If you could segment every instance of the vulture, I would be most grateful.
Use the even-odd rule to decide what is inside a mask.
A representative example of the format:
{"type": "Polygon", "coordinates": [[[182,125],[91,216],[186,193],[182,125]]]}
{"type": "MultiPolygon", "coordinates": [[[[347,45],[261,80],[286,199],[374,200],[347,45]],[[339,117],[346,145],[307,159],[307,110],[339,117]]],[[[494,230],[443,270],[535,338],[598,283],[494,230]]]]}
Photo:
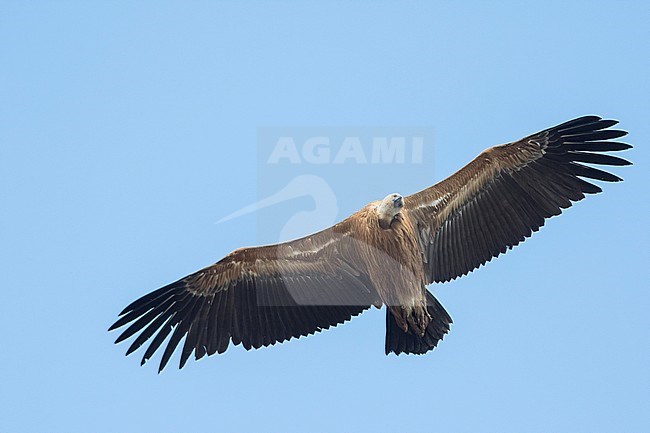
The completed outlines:
{"type": "Polygon", "coordinates": [[[183,339],[179,368],[183,367],[193,352],[197,360],[205,356],[225,352],[230,344],[241,345],[248,350],[309,335],[347,321],[372,307],[386,306],[385,354],[423,354],[433,349],[449,330],[453,320],[427,288],[429,284],[447,282],[468,273],[517,245],[543,226],[547,218],[557,215],[587,194],[602,192],[591,180],[618,182],[622,178],[590,165],[621,166],[631,164],[627,160],[604,153],[629,149],[631,145],[615,140],[628,132],[610,128],[619,122],[594,116],[583,116],[510,143],[488,148],[467,165],[446,179],[419,192],[406,196],[395,193],[368,204],[349,217],[329,228],[302,238],[274,245],[240,248],[213,264],[139,298],[126,307],[109,331],[129,325],[117,338],[116,343],[135,336],[126,353],[130,354],[148,342],[142,358],[142,365],[159,349],[164,347],[158,371],[163,369],[183,339]]]}

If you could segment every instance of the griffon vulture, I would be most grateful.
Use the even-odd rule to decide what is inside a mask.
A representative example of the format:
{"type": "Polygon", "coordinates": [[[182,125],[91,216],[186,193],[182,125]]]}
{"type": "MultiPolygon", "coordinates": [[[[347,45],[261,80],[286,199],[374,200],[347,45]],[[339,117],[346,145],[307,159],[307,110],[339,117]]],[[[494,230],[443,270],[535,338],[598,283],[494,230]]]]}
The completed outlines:
{"type": "Polygon", "coordinates": [[[627,135],[625,131],[609,129],[618,122],[585,115],[514,142],[489,148],[463,168],[438,184],[406,197],[394,193],[370,203],[340,223],[307,237],[275,245],[237,249],[216,263],[141,297],[126,307],[110,330],[130,324],[117,339],[116,343],[138,334],[127,351],[127,356],[151,339],[142,358],[143,365],[169,336],[159,367],[161,371],[183,338],[180,365],[181,369],[193,351],[196,359],[225,351],[230,343],[241,344],[248,350],[308,335],[347,321],[372,306],[387,305],[385,353],[423,354],[433,349],[448,331],[453,319],[427,289],[428,284],[449,281],[470,272],[523,241],[544,224],[546,218],[557,215],[587,194],[599,193],[601,189],[584,178],[612,182],[620,181],[620,177],[584,164],[619,166],[631,164],[625,160],[602,152],[627,150],[631,145],[611,140],[627,135]]]}

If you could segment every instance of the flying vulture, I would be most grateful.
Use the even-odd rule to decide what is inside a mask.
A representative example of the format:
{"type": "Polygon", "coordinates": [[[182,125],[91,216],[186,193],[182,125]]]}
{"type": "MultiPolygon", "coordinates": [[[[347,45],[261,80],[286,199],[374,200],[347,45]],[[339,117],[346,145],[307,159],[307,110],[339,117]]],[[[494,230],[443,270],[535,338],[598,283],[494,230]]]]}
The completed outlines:
{"type": "Polygon", "coordinates": [[[142,365],[167,341],[159,367],[161,372],[183,338],[180,365],[182,369],[193,351],[196,359],[226,351],[230,343],[243,345],[247,350],[309,335],[344,322],[370,308],[386,305],[385,353],[423,354],[433,349],[448,331],[452,320],[443,307],[426,288],[428,284],[447,282],[470,272],[523,241],[544,224],[546,218],[557,215],[587,194],[600,193],[601,188],[584,179],[613,182],[620,181],[619,177],[586,164],[621,166],[631,162],[602,152],[628,150],[631,145],[611,140],[627,135],[625,131],[610,128],[619,122],[586,115],[513,142],[487,149],[466,166],[440,183],[406,197],[394,193],[370,203],[343,221],[318,233],[280,244],[237,249],[216,263],[141,297],[126,307],[110,330],[130,324],[117,338],[116,344],[137,334],[127,351],[127,355],[150,341],[142,357],[142,365]]]}

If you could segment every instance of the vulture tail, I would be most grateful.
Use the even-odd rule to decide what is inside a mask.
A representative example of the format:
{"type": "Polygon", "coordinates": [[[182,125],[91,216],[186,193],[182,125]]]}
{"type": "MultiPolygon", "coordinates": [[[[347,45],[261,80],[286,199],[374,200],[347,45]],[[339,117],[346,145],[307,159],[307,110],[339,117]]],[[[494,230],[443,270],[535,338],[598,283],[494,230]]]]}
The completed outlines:
{"type": "Polygon", "coordinates": [[[433,349],[449,330],[452,320],[444,308],[431,293],[427,289],[426,293],[427,299],[427,310],[431,318],[423,337],[409,330],[407,333],[398,325],[395,318],[388,307],[386,310],[386,329],[385,352],[387,356],[391,352],[397,355],[402,353],[411,354],[423,354],[433,349]]]}

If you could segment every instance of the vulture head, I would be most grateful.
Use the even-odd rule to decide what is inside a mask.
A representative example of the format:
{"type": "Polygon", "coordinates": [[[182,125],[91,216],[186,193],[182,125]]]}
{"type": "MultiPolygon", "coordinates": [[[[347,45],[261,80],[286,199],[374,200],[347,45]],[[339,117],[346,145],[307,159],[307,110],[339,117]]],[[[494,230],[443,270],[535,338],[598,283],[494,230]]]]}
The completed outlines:
{"type": "Polygon", "coordinates": [[[394,220],[400,212],[404,205],[403,197],[396,192],[385,197],[376,208],[379,224],[382,229],[389,229],[394,220]]]}

